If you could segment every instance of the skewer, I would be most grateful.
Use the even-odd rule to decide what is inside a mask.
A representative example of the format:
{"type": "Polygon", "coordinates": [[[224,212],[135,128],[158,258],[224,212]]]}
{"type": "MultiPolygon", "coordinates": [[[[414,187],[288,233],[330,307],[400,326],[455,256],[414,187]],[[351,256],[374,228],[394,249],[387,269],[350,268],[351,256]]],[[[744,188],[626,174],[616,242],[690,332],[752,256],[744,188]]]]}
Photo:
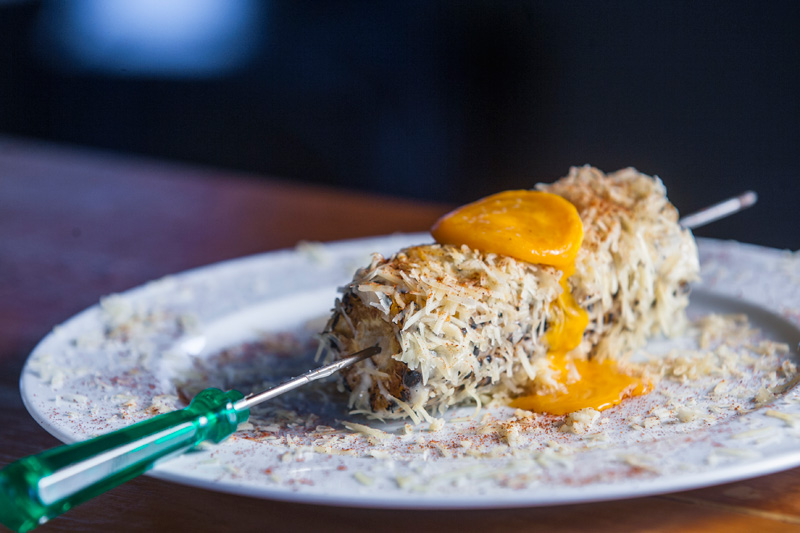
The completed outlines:
{"type": "Polygon", "coordinates": [[[252,393],[238,401],[234,405],[234,409],[241,411],[252,407],[277,396],[316,380],[329,376],[342,369],[375,355],[381,351],[380,347],[374,346],[360,351],[352,355],[325,366],[310,371],[302,375],[275,387],[258,393],[252,393]]]}
{"type": "Polygon", "coordinates": [[[200,392],[186,408],[159,415],[139,423],[85,441],[63,446],[18,460],[0,470],[0,523],[17,531],[28,531],[79,504],[143,473],[160,461],[180,454],[206,441],[218,443],[236,431],[250,416],[250,407],[315,380],[328,376],[344,368],[377,354],[381,349],[377,346],[363,350],[336,362],[316,369],[269,390],[244,397],[243,393],[233,390],[226,392],[212,388],[200,392]]]}
{"type": "Polygon", "coordinates": [[[694,229],[705,225],[743,210],[755,204],[757,200],[757,195],[754,191],[750,190],[737,196],[712,205],[680,218],[679,223],[682,227],[689,229],[694,229]]]}

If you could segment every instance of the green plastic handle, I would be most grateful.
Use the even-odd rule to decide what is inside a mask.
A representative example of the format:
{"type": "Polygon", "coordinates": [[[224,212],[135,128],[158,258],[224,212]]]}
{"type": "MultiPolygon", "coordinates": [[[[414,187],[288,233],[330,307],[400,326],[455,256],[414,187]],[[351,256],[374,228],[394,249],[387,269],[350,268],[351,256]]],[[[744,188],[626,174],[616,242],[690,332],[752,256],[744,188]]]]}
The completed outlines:
{"type": "Polygon", "coordinates": [[[244,397],[236,390],[225,392],[218,389],[207,389],[198,394],[185,409],[164,414],[122,429],[83,442],[58,447],[40,454],[18,460],[0,471],[0,523],[17,531],[28,531],[75,506],[96,496],[147,471],[159,461],[183,452],[205,441],[220,442],[237,430],[237,426],[249,418],[249,409],[237,410],[233,405],[244,397]]]}

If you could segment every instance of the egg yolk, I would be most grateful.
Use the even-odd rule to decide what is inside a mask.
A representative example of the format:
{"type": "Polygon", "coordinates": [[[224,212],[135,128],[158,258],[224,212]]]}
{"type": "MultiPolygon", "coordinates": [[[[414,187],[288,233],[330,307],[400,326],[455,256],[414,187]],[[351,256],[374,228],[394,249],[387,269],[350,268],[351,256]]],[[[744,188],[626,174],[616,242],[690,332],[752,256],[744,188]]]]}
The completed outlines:
{"type": "Polygon", "coordinates": [[[466,245],[486,252],[505,255],[527,262],[552,266],[562,270],[560,285],[563,291],[554,302],[551,315],[556,317],[548,326],[546,337],[549,347],[550,365],[559,377],[560,391],[552,394],[533,394],[517,398],[511,403],[513,407],[554,414],[565,414],[588,407],[600,410],[619,404],[626,397],[647,393],[647,385],[637,378],[624,373],[613,361],[599,361],[568,358],[567,353],[579,346],[588,323],[588,314],[578,304],[571,293],[567,280],[574,273],[576,256],[583,239],[583,226],[576,209],[570,202],[560,196],[544,192],[524,190],[514,190],[496,194],[459,208],[438,220],[430,232],[440,244],[466,245]]]}

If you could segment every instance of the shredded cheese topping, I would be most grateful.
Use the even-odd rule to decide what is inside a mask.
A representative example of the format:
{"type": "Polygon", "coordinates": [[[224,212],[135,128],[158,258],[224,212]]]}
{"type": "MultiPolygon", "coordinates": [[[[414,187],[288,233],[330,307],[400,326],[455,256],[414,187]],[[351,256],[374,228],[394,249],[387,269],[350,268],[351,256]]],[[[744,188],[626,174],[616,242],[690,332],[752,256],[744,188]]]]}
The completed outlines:
{"type": "MultiPolygon", "coordinates": [[[[342,387],[350,392],[350,406],[358,412],[383,418],[411,417],[416,423],[459,403],[505,402],[529,389],[547,394],[564,388],[564,381],[548,360],[547,324],[558,322],[559,306],[549,305],[562,293],[561,270],[454,245],[423,245],[403,250],[388,258],[377,256],[348,283],[321,338],[330,359],[378,344],[382,354],[342,372],[342,387]]],[[[567,281],[574,297],[590,318],[581,344],[567,355],[581,360],[590,356],[620,360],[656,332],[679,334],[685,322],[684,310],[688,303],[688,283],[696,279],[699,270],[696,247],[690,232],[679,228],[677,211],[667,200],[662,182],[628,168],[607,176],[589,166],[572,169],[566,178],[537,188],[565,197],[577,208],[584,227],[584,239],[576,259],[575,271],[567,281]]]]}

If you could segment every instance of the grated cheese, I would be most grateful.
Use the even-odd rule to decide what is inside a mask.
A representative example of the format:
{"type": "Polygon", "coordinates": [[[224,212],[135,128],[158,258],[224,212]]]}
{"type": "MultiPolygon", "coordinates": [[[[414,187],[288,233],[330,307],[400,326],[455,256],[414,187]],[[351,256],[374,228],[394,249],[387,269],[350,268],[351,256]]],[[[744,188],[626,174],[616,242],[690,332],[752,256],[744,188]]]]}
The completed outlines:
{"type": "Polygon", "coordinates": [[[591,408],[585,408],[567,415],[564,424],[558,429],[562,432],[577,434],[584,434],[589,430],[600,417],[599,411],[591,408]]]}
{"type": "Polygon", "coordinates": [[[798,418],[790,414],[789,414],[774,410],[765,410],[764,415],[769,417],[776,418],[783,421],[787,426],[791,427],[795,427],[799,422],[798,418]]]}
{"type": "Polygon", "coordinates": [[[771,391],[762,386],[757,392],[753,400],[756,407],[761,407],[775,400],[775,394],[771,391]]]}
{"type": "Polygon", "coordinates": [[[389,437],[389,434],[380,430],[364,425],[352,422],[343,422],[343,425],[348,429],[354,432],[359,433],[365,436],[371,444],[375,445],[389,437]]]}

